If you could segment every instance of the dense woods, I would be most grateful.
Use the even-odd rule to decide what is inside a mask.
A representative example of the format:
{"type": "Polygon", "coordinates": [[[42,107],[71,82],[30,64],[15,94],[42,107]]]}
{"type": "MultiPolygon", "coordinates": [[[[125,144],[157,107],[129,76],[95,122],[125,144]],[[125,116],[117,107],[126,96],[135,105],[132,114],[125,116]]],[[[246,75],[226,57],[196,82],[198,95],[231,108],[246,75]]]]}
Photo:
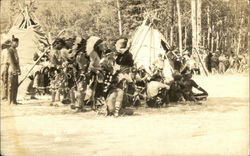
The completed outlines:
{"type": "MultiPolygon", "coordinates": [[[[200,32],[196,38],[193,37],[194,28],[192,24],[194,21],[192,17],[192,11],[199,11],[199,8],[192,10],[192,3],[198,0],[153,0],[149,1],[141,0],[81,0],[36,0],[29,9],[34,12],[41,25],[46,32],[51,32],[52,35],[58,33],[61,29],[66,29],[69,34],[73,34],[80,35],[86,38],[91,35],[97,35],[111,42],[119,37],[119,22],[120,24],[120,30],[123,36],[130,37],[146,16],[155,19],[154,25],[166,38],[171,46],[176,47],[182,46],[182,49],[191,49],[192,43],[197,37],[200,41],[199,46],[203,46],[212,51],[220,50],[226,54],[233,52],[238,54],[246,52],[248,47],[248,28],[249,2],[246,0],[199,0],[200,4],[200,30],[194,30],[200,32]],[[120,13],[120,21],[118,13],[118,5],[120,13]],[[178,15],[181,21],[178,22],[178,15]],[[178,32],[182,32],[180,36],[178,32]]],[[[16,17],[20,12],[20,7],[30,1],[18,0],[3,0],[1,3],[1,33],[7,32],[16,17]]]]}

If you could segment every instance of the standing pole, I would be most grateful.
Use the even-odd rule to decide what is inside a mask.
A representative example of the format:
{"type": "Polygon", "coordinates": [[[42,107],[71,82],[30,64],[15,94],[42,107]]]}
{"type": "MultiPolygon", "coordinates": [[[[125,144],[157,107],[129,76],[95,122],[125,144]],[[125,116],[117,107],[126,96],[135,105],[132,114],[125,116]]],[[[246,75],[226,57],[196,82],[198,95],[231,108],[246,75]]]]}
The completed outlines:
{"type": "Polygon", "coordinates": [[[122,27],[121,16],[120,9],[119,0],[117,0],[117,3],[118,15],[119,29],[119,34],[121,37],[122,33],[122,27]]]}
{"type": "Polygon", "coordinates": [[[180,5],[180,0],[177,0],[176,2],[177,8],[178,22],[178,27],[179,41],[179,48],[180,54],[182,57],[182,49],[183,51],[182,46],[182,29],[181,20],[180,5]]]}

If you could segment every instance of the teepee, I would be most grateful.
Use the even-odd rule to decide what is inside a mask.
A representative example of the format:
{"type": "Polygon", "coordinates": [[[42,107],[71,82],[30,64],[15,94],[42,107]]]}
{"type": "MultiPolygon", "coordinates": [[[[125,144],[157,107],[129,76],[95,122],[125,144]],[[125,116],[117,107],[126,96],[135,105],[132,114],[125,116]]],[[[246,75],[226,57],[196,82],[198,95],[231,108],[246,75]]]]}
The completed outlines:
{"type": "Polygon", "coordinates": [[[25,7],[17,17],[7,35],[9,38],[13,35],[18,38],[19,38],[19,44],[18,49],[17,47],[20,63],[20,65],[32,64],[34,63],[33,59],[34,53],[38,51],[39,42],[45,45],[48,45],[48,41],[46,35],[34,15],[28,10],[28,6],[26,5],[25,7]]]}
{"type": "MultiPolygon", "coordinates": [[[[141,26],[139,26],[134,35],[132,38],[131,48],[130,50],[133,55],[134,60],[138,67],[143,66],[145,66],[144,67],[148,73],[151,73],[150,68],[151,65],[156,61],[159,54],[163,54],[163,57],[166,53],[166,49],[170,49],[170,47],[167,43],[165,38],[164,37],[158,30],[153,28],[153,22],[151,22],[147,17],[143,22],[141,26]]],[[[164,61],[164,66],[163,73],[165,77],[171,78],[172,76],[173,69],[171,65],[170,64],[169,60],[166,56],[166,58],[164,61]]]]}

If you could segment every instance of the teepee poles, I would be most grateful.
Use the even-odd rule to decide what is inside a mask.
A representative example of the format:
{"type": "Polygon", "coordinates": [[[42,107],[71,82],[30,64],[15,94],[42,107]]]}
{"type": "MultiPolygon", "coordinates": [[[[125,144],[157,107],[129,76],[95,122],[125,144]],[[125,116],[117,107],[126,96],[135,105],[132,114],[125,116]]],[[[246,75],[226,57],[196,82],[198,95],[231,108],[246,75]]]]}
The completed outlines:
{"type": "MultiPolygon", "coordinates": [[[[38,63],[40,60],[44,55],[45,54],[49,51],[51,47],[49,45],[49,47],[44,50],[44,51],[39,57],[34,64],[30,69],[24,78],[19,82],[18,86],[20,86],[23,82],[28,76],[33,69],[38,63]]],[[[60,31],[56,37],[50,44],[52,45],[55,41],[55,39],[59,37],[65,30],[61,30],[63,31],[60,31]]]]}

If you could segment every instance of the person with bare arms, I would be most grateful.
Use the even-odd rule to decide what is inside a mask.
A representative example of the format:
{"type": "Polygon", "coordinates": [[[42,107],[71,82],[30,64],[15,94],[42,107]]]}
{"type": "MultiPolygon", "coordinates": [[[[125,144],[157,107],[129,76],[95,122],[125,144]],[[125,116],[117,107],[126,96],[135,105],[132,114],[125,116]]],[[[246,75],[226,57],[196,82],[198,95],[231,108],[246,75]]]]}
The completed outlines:
{"type": "Polygon", "coordinates": [[[184,75],[182,80],[181,83],[184,99],[187,101],[195,101],[195,102],[199,100],[200,98],[201,97],[206,98],[208,95],[207,91],[205,90],[201,87],[192,79],[192,75],[190,71],[187,71],[184,75]],[[197,94],[196,94],[191,90],[194,88],[195,88],[202,92],[203,93],[197,94]]]}

